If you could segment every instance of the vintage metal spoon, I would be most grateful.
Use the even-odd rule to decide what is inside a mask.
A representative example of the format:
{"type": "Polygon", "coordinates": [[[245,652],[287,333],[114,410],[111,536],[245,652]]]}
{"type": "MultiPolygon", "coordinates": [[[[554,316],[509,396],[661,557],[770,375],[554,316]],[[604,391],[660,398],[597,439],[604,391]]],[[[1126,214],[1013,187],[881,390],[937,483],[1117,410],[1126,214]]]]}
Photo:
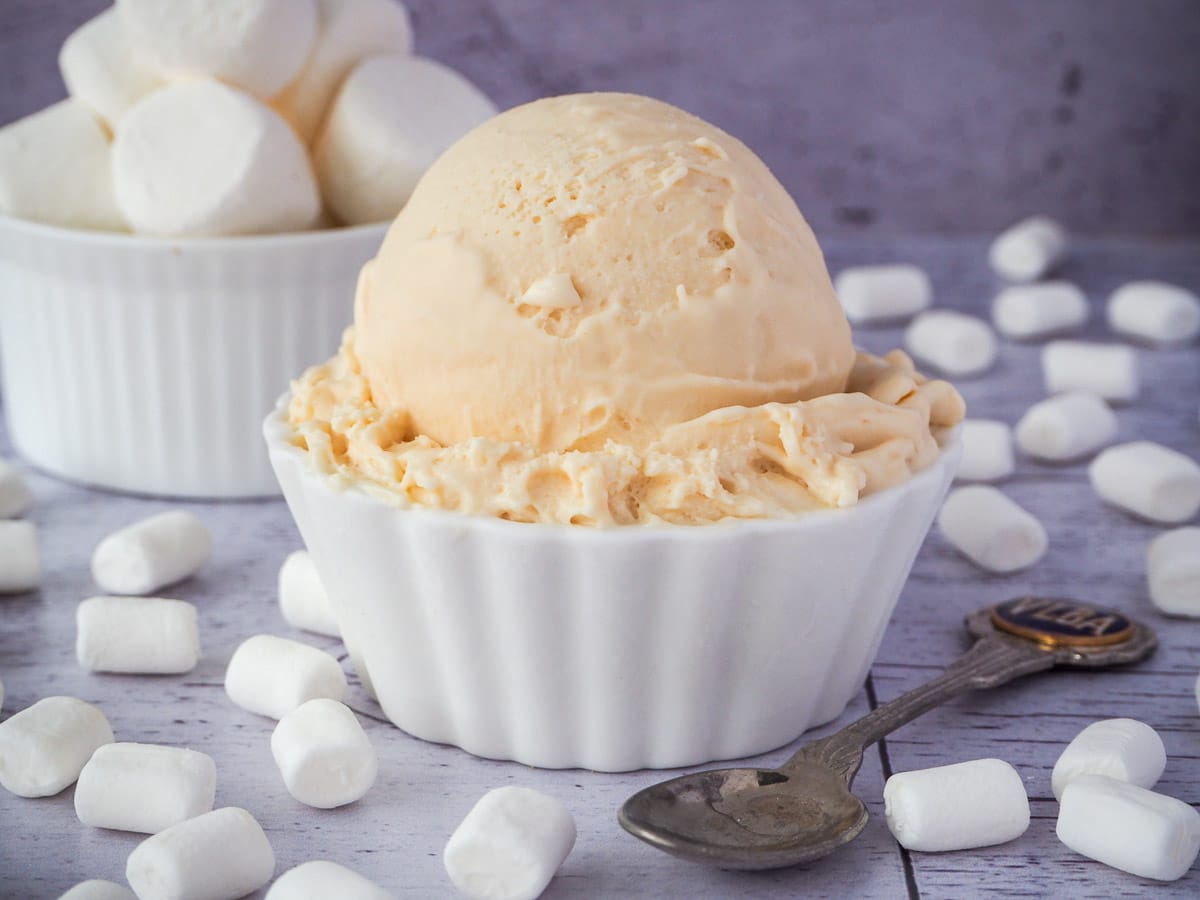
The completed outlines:
{"type": "Polygon", "coordinates": [[[865,805],[849,791],[867,746],[962,691],[995,687],[1015,678],[1057,666],[1092,668],[1136,662],[1150,655],[1158,644],[1152,630],[1116,611],[1067,600],[1026,597],[984,608],[965,619],[976,644],[939,677],[883,705],[837,733],[806,745],[777,769],[737,768],[696,772],[654,785],[632,796],[621,808],[618,820],[627,831],[655,847],[683,858],[732,869],[771,869],[815,861],[857,837],[869,820],[865,805]]]}

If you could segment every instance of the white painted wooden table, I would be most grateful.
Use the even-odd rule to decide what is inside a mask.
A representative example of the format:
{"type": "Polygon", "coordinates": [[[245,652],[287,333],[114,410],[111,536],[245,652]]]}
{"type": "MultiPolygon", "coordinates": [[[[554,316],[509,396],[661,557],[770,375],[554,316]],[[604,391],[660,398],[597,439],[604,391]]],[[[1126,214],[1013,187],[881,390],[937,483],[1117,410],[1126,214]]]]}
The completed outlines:
{"type": "MultiPolygon", "coordinates": [[[[630,793],[662,777],[654,772],[613,775],[576,771],[536,771],[521,765],[475,759],[453,747],[425,744],[391,727],[354,680],[350,702],[361,714],[381,758],[378,784],[360,803],[336,811],[312,811],[289,798],[273,765],[268,744],[272,723],[232,706],[221,688],[224,667],[236,643],[257,631],[291,634],[345,656],[338,641],[291,633],[277,612],[274,580],[279,563],[300,541],[282,501],[188,505],[211,527],[216,543],[213,560],[199,576],[167,592],[199,606],[205,657],[195,672],[179,678],[88,675],[73,662],[74,608],[95,590],[86,567],[90,551],[107,532],[175,504],[90,491],[27,472],[38,502],[29,517],[39,525],[46,573],[39,593],[0,598],[0,677],[6,686],[5,716],[47,694],[72,694],[96,703],[106,711],[119,739],[193,746],[214,756],[219,770],[217,805],[242,805],[259,817],[276,850],[279,872],[312,858],[328,858],[353,867],[403,898],[452,896],[439,856],[447,835],[483,791],[507,783],[534,786],[560,797],[574,812],[580,830],[576,848],[545,897],[959,897],[989,895],[1200,897],[1200,871],[1161,886],[1077,857],[1057,842],[1049,773],[1060,749],[1084,724],[1101,717],[1134,716],[1160,730],[1170,758],[1160,789],[1193,804],[1200,803],[1200,721],[1192,688],[1200,662],[1200,622],[1168,620],[1151,609],[1142,573],[1145,545],[1159,530],[1101,505],[1088,487],[1083,465],[1048,467],[1023,461],[1003,489],[1045,521],[1052,546],[1046,559],[1029,572],[1005,577],[980,573],[933,533],[918,559],[867,685],[838,724],[932,676],[968,645],[960,620],[976,607],[1025,592],[1064,594],[1123,608],[1157,627],[1163,646],[1151,660],[1130,670],[1101,673],[1052,673],[955,701],[899,731],[868,756],[854,788],[868,802],[872,820],[858,842],[808,868],[757,874],[724,873],[673,860],[626,836],[615,822],[616,809],[630,793]],[[1005,846],[938,855],[902,853],[885,829],[880,798],[886,773],[994,755],[1013,762],[1026,780],[1035,818],[1027,835],[1005,846]]],[[[89,876],[123,880],[124,859],[140,837],[80,826],[68,790],[54,798],[26,801],[0,790],[0,898],[50,898],[89,876]]],[[[1149,437],[1200,458],[1200,347],[1141,351],[1144,397],[1119,412],[1121,440],[1149,437]]],[[[913,260],[931,270],[939,304],[984,313],[996,286],[986,269],[982,239],[828,241],[831,269],[853,262],[913,260]]],[[[1089,241],[1064,273],[1085,287],[1097,310],[1108,291],[1125,278],[1159,277],[1200,289],[1200,242],[1089,241]]],[[[1004,344],[997,368],[984,378],[960,383],[973,415],[1015,420],[1041,393],[1037,345],[1004,344]]],[[[899,345],[900,330],[859,330],[859,344],[876,352],[899,345]]],[[[1096,320],[1087,334],[1102,338],[1105,327],[1096,320]]],[[[782,750],[762,758],[768,765],[786,757],[782,750]]]]}

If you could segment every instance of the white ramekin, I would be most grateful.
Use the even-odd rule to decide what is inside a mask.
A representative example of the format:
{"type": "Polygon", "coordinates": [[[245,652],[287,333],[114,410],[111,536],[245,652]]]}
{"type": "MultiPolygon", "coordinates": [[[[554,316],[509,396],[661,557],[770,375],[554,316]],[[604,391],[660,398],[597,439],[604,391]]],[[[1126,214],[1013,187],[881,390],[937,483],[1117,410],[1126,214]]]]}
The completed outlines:
{"type": "Polygon", "coordinates": [[[294,517],[335,606],[351,658],[388,717],[400,728],[425,740],[454,744],[476,755],[549,768],[577,767],[605,771],[676,767],[758,754],[790,742],[807,729],[836,718],[861,687],[908,572],[956,470],[961,445],[954,435],[935,464],[909,481],[848,509],[813,512],[794,519],[596,530],[567,526],[524,524],[438,511],[403,509],[313,471],[289,440],[285,399],[263,425],[270,457],[294,517]]]}
{"type": "Polygon", "coordinates": [[[132,492],[166,496],[216,498],[274,495],[279,491],[262,446],[261,423],[288,379],[335,352],[342,329],[351,321],[357,272],[376,250],[387,228],[384,224],[306,233],[232,238],[174,240],[64,229],[0,217],[0,360],[9,433],[18,451],[36,467],[76,482],[132,492]]]}

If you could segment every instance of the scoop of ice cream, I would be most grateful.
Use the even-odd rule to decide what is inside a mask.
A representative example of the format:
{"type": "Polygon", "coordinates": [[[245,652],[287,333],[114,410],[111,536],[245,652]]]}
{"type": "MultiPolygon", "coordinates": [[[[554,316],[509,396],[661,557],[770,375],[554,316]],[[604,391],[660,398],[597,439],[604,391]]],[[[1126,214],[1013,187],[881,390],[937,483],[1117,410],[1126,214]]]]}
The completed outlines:
{"type": "Polygon", "coordinates": [[[535,453],[600,450],[609,442],[645,449],[673,426],[725,408],[800,401],[844,391],[855,357],[849,330],[814,235],[787,192],[748,147],[716,127],[660,101],[624,94],[587,94],[544,99],[509,111],[481,125],[450,148],[426,173],[360,280],[353,350],[377,408],[404,410],[410,432],[446,447],[478,438],[516,443],[535,453]]]}
{"type": "Polygon", "coordinates": [[[491,119],[454,145],[429,170],[360,279],[355,322],[336,357],[293,382],[288,420],[314,471],[401,506],[443,509],[520,521],[584,525],[699,524],[730,518],[780,517],[822,507],[844,507],[906,480],[938,458],[941,434],[963,418],[963,400],[949,383],[924,379],[904,354],[857,355],[814,237],[795,205],[759,159],[733,137],[679,110],[647,98],[597,93],[538,101],[491,119]]]}

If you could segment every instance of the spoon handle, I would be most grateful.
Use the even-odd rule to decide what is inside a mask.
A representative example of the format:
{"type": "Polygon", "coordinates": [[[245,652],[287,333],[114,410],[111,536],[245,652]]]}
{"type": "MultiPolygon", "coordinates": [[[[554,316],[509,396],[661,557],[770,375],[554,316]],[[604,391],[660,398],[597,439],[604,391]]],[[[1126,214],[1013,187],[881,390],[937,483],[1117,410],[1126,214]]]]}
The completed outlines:
{"type": "Polygon", "coordinates": [[[882,705],[834,734],[805,746],[779,768],[785,772],[795,763],[819,761],[841,772],[849,785],[861,764],[864,749],[898,728],[964,691],[995,687],[1021,676],[1053,668],[1056,661],[1053,652],[1031,641],[994,632],[981,638],[940,676],[882,705]]]}

